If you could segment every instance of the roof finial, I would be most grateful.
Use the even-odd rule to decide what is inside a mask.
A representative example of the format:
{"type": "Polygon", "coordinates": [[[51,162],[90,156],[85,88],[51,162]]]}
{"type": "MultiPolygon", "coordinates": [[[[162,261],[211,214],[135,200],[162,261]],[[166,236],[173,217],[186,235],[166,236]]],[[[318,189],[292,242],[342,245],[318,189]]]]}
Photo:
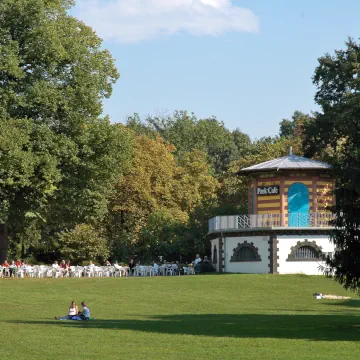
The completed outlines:
{"type": "Polygon", "coordinates": [[[292,150],[292,146],[290,146],[289,155],[292,156],[293,154],[292,150]]]}

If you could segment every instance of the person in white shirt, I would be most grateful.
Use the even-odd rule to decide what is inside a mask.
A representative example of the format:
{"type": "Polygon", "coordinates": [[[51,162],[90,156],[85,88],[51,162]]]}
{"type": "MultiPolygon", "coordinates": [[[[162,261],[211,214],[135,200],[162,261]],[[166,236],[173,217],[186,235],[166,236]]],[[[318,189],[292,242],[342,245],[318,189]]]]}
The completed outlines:
{"type": "Polygon", "coordinates": [[[120,270],[118,271],[122,273],[121,274],[122,276],[126,276],[127,274],[127,272],[125,268],[121,266],[116,262],[114,265],[114,268],[118,270],[120,270]]]}
{"type": "Polygon", "coordinates": [[[15,272],[16,266],[14,261],[12,261],[9,267],[10,277],[11,277],[15,276],[15,272]]]}
{"type": "Polygon", "coordinates": [[[153,264],[154,272],[157,276],[159,272],[159,266],[156,262],[155,260],[154,262],[154,266],[153,264]]]}
{"type": "Polygon", "coordinates": [[[57,261],[56,261],[52,264],[52,268],[55,269],[59,269],[59,265],[57,261]]]}
{"type": "Polygon", "coordinates": [[[202,261],[201,260],[199,253],[198,255],[197,253],[196,258],[194,261],[194,266],[195,266],[202,261]]]}
{"type": "Polygon", "coordinates": [[[194,261],[194,268],[195,274],[201,273],[200,272],[200,262],[203,260],[201,259],[199,253],[198,255],[197,253],[196,258],[194,261]]]}
{"type": "Polygon", "coordinates": [[[72,317],[77,317],[78,313],[78,308],[75,301],[72,301],[70,306],[69,311],[67,316],[57,317],[55,317],[55,320],[71,320],[74,318],[72,317]]]}
{"type": "Polygon", "coordinates": [[[79,313],[79,317],[83,320],[89,320],[90,318],[90,310],[87,306],[85,302],[84,301],[81,303],[82,307],[83,308],[81,313],[79,313]]]}

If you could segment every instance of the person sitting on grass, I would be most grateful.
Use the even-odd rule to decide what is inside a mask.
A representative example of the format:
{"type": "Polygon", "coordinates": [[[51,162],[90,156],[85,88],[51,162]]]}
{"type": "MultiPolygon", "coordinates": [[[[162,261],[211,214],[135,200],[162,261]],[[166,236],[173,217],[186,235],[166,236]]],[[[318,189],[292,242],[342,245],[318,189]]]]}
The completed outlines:
{"type": "Polygon", "coordinates": [[[79,312],[78,315],[81,319],[82,320],[89,320],[90,318],[90,310],[87,306],[85,302],[83,301],[81,304],[82,308],[82,312],[79,312]]]}
{"type": "Polygon", "coordinates": [[[70,306],[69,311],[67,316],[57,317],[55,317],[55,320],[73,320],[76,316],[77,318],[78,312],[78,308],[75,301],[72,301],[70,306]]]}

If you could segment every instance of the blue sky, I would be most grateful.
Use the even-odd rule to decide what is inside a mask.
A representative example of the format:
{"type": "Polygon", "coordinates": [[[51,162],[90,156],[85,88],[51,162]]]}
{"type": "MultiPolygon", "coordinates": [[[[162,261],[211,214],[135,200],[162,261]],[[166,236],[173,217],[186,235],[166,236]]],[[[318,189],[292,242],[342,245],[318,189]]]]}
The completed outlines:
{"type": "Polygon", "coordinates": [[[278,133],[278,124],[282,118],[290,118],[295,109],[306,112],[318,109],[313,101],[315,90],[311,78],[317,63],[317,57],[343,47],[348,36],[360,38],[360,2],[355,0],[270,0],[82,0],[78,0],[78,4],[72,13],[94,28],[104,40],[104,46],[110,50],[114,57],[121,76],[114,88],[111,99],[105,101],[104,110],[114,122],[123,121],[127,116],[136,112],[143,116],[159,113],[170,114],[175,110],[187,110],[194,113],[200,118],[214,115],[230,129],[239,128],[253,138],[272,135],[278,133]]]}

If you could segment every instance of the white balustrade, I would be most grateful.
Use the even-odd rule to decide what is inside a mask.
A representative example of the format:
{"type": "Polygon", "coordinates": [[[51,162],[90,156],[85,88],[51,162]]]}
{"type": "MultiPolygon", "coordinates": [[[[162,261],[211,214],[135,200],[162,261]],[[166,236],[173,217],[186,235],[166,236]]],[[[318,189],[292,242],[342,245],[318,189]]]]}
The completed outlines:
{"type": "Polygon", "coordinates": [[[335,218],[334,214],[326,212],[319,213],[303,213],[283,214],[279,213],[273,214],[243,215],[219,216],[210,219],[208,223],[209,225],[209,233],[217,231],[232,230],[255,228],[264,228],[287,227],[302,227],[306,228],[311,227],[332,227],[332,224],[335,218]]]}

